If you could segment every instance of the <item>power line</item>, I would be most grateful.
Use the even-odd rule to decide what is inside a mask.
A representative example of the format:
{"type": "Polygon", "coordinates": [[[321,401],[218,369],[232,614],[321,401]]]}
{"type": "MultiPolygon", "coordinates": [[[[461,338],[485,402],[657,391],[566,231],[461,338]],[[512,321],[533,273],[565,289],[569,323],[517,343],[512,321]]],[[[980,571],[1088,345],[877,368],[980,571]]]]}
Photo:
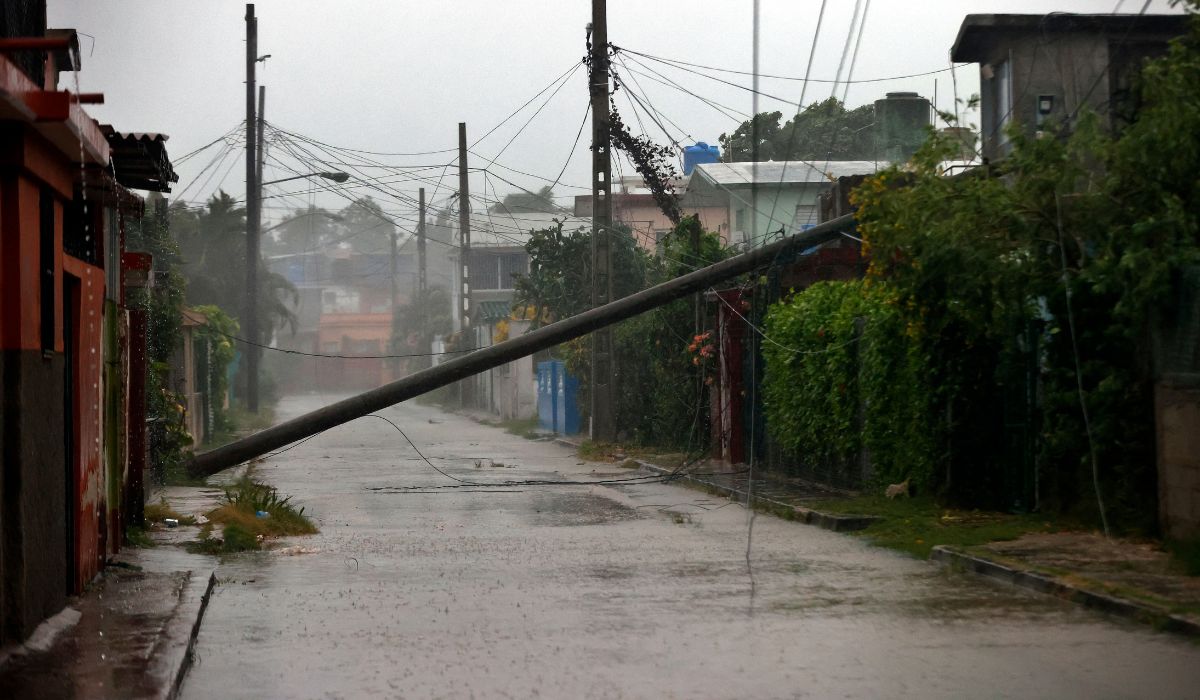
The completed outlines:
{"type": "Polygon", "coordinates": [[[649,79],[682,92],[704,103],[736,123],[741,123],[744,119],[748,119],[750,115],[702,96],[671,79],[636,58],[629,58],[641,68],[653,74],[652,76],[630,69],[629,70],[649,79]]]}
{"type": "Polygon", "coordinates": [[[348,355],[324,353],[313,353],[296,350],[281,348],[253,342],[247,339],[230,334],[214,330],[218,334],[246,345],[286,354],[310,357],[334,359],[399,359],[404,358],[427,357],[474,352],[474,349],[424,353],[377,355],[348,355]]]}
{"type": "MultiPolygon", "coordinates": [[[[750,72],[704,65],[656,56],[624,47],[613,46],[619,51],[637,55],[653,61],[670,65],[683,66],[726,73],[750,76],[756,75],[750,72]]],[[[949,71],[952,68],[943,68],[923,72],[850,81],[853,84],[858,84],[884,82],[923,77],[949,71]]],[[[812,78],[776,75],[759,73],[757,77],[810,83],[844,83],[848,81],[812,78]]],[[[961,63],[958,67],[969,65],[969,63],[961,63]]],[[[701,75],[705,74],[694,71],[689,71],[701,75]]]]}
{"type": "MultiPolygon", "coordinates": [[[[799,117],[803,111],[804,98],[809,84],[808,77],[811,72],[822,26],[827,0],[822,0],[820,7],[811,45],[805,73],[805,80],[802,85],[800,98],[796,105],[796,112],[793,121],[793,127],[790,131],[785,157],[790,156],[799,128],[799,117]]],[[[778,195],[773,198],[771,213],[768,220],[773,221],[780,197],[778,195]]],[[[755,49],[755,70],[754,85],[757,89],[758,76],[757,48],[757,43],[755,49]]],[[[781,171],[779,180],[776,186],[777,190],[782,187],[783,181],[786,175],[787,168],[783,167],[781,171]]],[[[758,146],[758,135],[752,133],[753,142],[751,147],[757,150],[758,146]]],[[[753,109],[756,118],[758,113],[757,92],[754,97],[754,104],[753,109]]],[[[757,231],[753,230],[752,235],[756,238],[757,231]]],[[[756,153],[753,159],[757,163],[758,158],[756,153]]],[[[754,123],[752,116],[751,126],[754,123]]]]}

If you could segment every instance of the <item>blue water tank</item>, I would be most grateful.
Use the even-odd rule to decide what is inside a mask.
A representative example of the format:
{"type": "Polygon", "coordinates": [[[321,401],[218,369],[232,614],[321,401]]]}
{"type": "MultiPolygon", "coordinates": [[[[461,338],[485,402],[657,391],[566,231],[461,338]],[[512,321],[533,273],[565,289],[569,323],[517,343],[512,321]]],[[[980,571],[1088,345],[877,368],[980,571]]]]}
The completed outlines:
{"type": "Polygon", "coordinates": [[[716,146],[711,146],[704,142],[699,142],[694,145],[685,147],[683,156],[684,170],[684,175],[690,175],[697,164],[720,162],[720,149],[716,146]]]}

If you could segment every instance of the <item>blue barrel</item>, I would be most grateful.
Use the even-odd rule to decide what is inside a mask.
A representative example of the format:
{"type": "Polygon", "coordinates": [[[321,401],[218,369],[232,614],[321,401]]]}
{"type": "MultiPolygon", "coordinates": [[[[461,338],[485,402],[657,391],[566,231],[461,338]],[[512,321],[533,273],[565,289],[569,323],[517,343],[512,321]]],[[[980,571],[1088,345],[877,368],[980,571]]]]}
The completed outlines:
{"type": "Polygon", "coordinates": [[[720,152],[718,146],[711,146],[704,142],[698,142],[694,145],[685,147],[683,156],[684,174],[689,176],[697,164],[714,163],[719,162],[720,156],[720,152]]]}
{"type": "Polygon", "coordinates": [[[555,360],[556,388],[557,392],[556,411],[557,417],[556,421],[557,430],[566,435],[573,435],[580,433],[580,413],[578,405],[579,380],[567,373],[564,362],[555,360]]]}
{"type": "Polygon", "coordinates": [[[537,364],[537,408],[540,428],[552,432],[557,432],[557,410],[556,363],[552,361],[544,361],[537,364]]]}

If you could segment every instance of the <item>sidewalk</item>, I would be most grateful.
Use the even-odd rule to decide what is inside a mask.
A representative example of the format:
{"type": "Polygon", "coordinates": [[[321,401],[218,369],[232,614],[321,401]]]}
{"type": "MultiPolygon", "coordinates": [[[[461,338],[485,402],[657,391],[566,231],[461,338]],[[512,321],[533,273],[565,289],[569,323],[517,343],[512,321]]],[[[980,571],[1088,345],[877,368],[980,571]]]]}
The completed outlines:
{"type": "Polygon", "coordinates": [[[1113,614],[1149,623],[1163,629],[1200,638],[1200,577],[1188,576],[1174,571],[1168,554],[1151,543],[1119,539],[1107,540],[1099,534],[1087,532],[1029,533],[1016,540],[967,548],[935,547],[930,559],[1072,601],[1113,614]]]}
{"type": "Polygon", "coordinates": [[[190,662],[191,650],[215,580],[211,558],[187,554],[173,547],[147,549],[127,549],[109,565],[83,595],[71,601],[66,609],[41,625],[23,646],[0,650],[0,697],[23,698],[174,698],[190,662]]]}
{"type": "MultiPolygon", "coordinates": [[[[1168,555],[1153,543],[1121,539],[1107,540],[1096,533],[1072,531],[1068,532],[1032,532],[1012,540],[991,542],[982,546],[958,547],[933,542],[930,560],[1065,599],[1118,616],[1148,623],[1165,630],[1200,638],[1200,578],[1177,572],[1168,555]]],[[[860,531],[871,539],[873,524],[885,528],[887,516],[825,512],[809,507],[816,503],[840,499],[854,494],[832,490],[803,480],[755,474],[751,491],[746,472],[721,473],[701,468],[676,478],[682,484],[745,502],[750,489],[754,507],[778,516],[840,532],[860,531]]],[[[670,476],[675,470],[634,457],[643,470],[670,476]]],[[[577,439],[559,436],[556,441],[578,449],[582,443],[577,439]]]]}

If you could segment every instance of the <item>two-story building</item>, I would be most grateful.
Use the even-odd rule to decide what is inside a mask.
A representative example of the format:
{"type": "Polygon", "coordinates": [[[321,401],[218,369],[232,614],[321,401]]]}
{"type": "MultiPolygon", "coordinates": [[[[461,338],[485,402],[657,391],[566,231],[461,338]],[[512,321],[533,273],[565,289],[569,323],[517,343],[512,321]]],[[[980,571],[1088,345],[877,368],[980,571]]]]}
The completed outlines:
{"type": "Polygon", "coordinates": [[[1132,15],[1055,13],[1043,15],[1005,14],[972,14],[965,17],[951,52],[951,61],[979,63],[982,157],[991,160],[1001,159],[1011,151],[1010,127],[1030,137],[1050,129],[1068,131],[1085,109],[1099,114],[1108,128],[1116,130],[1134,118],[1134,83],[1145,59],[1164,54],[1169,40],[1187,31],[1187,15],[1132,15]]]}

